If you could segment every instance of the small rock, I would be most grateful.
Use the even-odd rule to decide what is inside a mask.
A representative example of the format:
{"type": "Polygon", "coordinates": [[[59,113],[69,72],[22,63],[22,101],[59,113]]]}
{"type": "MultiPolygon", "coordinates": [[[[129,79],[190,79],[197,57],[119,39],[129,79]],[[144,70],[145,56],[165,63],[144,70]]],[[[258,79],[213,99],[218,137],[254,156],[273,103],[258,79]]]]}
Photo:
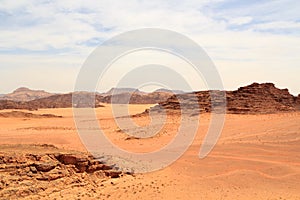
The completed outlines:
{"type": "Polygon", "coordinates": [[[73,155],[60,155],[58,158],[58,160],[62,163],[66,165],[72,164],[75,165],[77,161],[76,157],[73,155]]]}
{"type": "Polygon", "coordinates": [[[55,168],[56,165],[53,163],[36,163],[35,166],[36,170],[39,171],[46,172],[50,171],[55,168]]]}
{"type": "Polygon", "coordinates": [[[96,165],[90,165],[87,170],[88,173],[92,173],[96,171],[103,170],[111,170],[112,168],[113,167],[103,164],[98,164],[96,165]]]}
{"type": "Polygon", "coordinates": [[[37,180],[46,181],[51,181],[64,177],[62,174],[46,174],[48,175],[43,175],[36,178],[37,180]]]}
{"type": "Polygon", "coordinates": [[[77,169],[78,169],[80,173],[85,172],[88,168],[88,162],[80,162],[75,165],[77,169]]]}
{"type": "Polygon", "coordinates": [[[107,176],[110,176],[112,178],[119,178],[121,173],[122,172],[112,171],[107,171],[109,172],[105,172],[106,177],[107,176]]]}
{"type": "Polygon", "coordinates": [[[30,171],[35,174],[37,173],[37,170],[35,166],[30,166],[30,171]]]}

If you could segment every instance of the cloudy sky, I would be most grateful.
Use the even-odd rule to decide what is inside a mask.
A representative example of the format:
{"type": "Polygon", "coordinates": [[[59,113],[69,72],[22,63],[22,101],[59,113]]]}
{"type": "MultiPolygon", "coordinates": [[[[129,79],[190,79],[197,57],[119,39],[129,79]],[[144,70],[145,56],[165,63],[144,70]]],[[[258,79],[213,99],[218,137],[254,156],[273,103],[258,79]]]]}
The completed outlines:
{"type": "Polygon", "coordinates": [[[300,55],[300,1],[290,0],[254,1],[222,0],[174,0],[170,1],[148,0],[129,0],[125,1],[103,0],[0,0],[0,93],[8,93],[20,86],[24,86],[36,89],[43,89],[53,92],[63,92],[72,91],[79,70],[90,53],[104,41],[123,32],[141,28],[159,28],[172,30],[187,36],[201,45],[214,62],[220,74],[226,89],[233,89],[254,82],[274,82],[279,88],[288,88],[294,94],[300,93],[300,55]]]}

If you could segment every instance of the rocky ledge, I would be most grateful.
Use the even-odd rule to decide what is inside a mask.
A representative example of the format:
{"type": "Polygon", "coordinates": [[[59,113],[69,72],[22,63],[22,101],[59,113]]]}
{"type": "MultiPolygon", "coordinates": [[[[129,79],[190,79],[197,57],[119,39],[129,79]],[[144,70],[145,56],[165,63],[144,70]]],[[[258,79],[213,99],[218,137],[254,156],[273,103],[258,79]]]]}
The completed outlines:
{"type": "Polygon", "coordinates": [[[0,152],[0,199],[13,198],[18,198],[36,195],[45,197],[53,192],[62,190],[66,188],[74,188],[88,185],[91,186],[89,195],[92,194],[94,189],[103,186],[102,182],[122,177],[127,174],[120,171],[114,170],[112,166],[107,165],[94,158],[93,157],[83,153],[61,153],[57,152],[47,153],[33,153],[11,152],[0,152]]]}

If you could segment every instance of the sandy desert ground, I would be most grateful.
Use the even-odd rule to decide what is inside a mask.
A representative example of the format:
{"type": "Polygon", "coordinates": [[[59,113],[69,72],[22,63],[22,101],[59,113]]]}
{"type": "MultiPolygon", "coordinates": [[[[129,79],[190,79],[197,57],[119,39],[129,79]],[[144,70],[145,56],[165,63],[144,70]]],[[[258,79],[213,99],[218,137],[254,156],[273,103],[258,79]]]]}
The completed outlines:
{"type": "MultiPolygon", "coordinates": [[[[200,147],[209,125],[210,114],[201,114],[200,124],[195,140],[181,158],[167,168],[150,173],[130,175],[111,180],[108,179],[100,183],[89,183],[76,187],[67,186],[54,190],[57,180],[50,182],[42,183],[48,185],[48,189],[37,194],[23,197],[27,199],[130,199],[300,199],[300,112],[262,115],[226,115],[226,120],[222,134],[217,144],[211,153],[204,160],[198,157],[200,147]]],[[[71,108],[65,109],[42,109],[38,111],[23,111],[38,114],[51,114],[63,116],[62,118],[18,118],[14,117],[0,118],[0,152],[12,151],[18,148],[15,144],[50,144],[54,145],[63,151],[86,151],[80,140],[75,127],[71,108]]],[[[157,136],[146,139],[129,139],[125,133],[119,130],[112,117],[110,104],[104,107],[97,108],[96,111],[99,122],[105,133],[115,144],[129,151],[140,152],[148,152],[164,146],[173,138],[179,125],[179,115],[168,116],[166,124],[157,136]]],[[[130,105],[130,114],[140,113],[152,105],[130,105]]],[[[149,123],[149,118],[145,116],[133,118],[137,124],[142,125],[149,123]]],[[[30,147],[22,146],[21,151],[37,151],[30,147]]],[[[0,112],[9,112],[8,109],[0,112]]]]}

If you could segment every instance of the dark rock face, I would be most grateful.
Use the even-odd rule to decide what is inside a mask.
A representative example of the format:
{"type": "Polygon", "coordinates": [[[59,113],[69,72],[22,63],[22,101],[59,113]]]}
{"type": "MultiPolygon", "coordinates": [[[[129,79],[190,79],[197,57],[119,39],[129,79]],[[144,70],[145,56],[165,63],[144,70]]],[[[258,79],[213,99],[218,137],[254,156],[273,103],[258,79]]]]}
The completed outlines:
{"type": "Polygon", "coordinates": [[[300,110],[300,100],[299,96],[295,97],[289,93],[288,89],[280,89],[276,88],[274,84],[270,83],[258,84],[259,83],[254,83],[248,86],[242,87],[235,91],[226,91],[226,103],[224,98],[222,98],[222,91],[202,91],[186,94],[174,95],[164,102],[159,103],[159,105],[151,108],[151,110],[160,112],[158,111],[162,109],[177,111],[183,108],[183,110],[191,111],[191,113],[204,112],[212,112],[218,111],[219,106],[226,105],[226,113],[243,114],[261,114],[268,113],[287,112],[300,110]],[[211,104],[213,103],[216,110],[212,110],[211,104]]]}
{"type": "Polygon", "coordinates": [[[300,94],[296,97],[295,98],[296,106],[299,111],[300,109],[300,94]]]}
{"type": "Polygon", "coordinates": [[[36,110],[36,108],[32,106],[30,107],[29,107],[27,102],[18,102],[10,100],[0,100],[0,110],[7,109],[23,109],[32,110],[36,110]]]}

